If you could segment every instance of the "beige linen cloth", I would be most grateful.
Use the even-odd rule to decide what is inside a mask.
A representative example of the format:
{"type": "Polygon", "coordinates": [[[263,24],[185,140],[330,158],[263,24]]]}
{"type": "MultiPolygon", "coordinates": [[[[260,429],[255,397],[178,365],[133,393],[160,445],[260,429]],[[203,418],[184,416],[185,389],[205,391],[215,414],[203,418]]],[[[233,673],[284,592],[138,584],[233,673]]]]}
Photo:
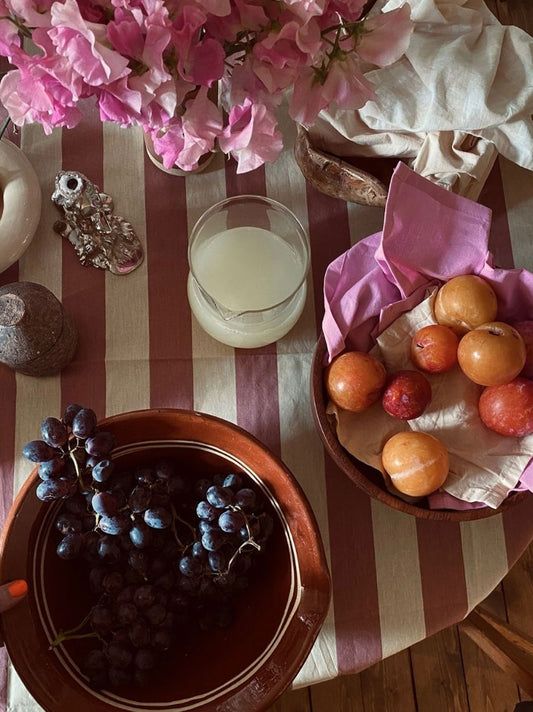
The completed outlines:
{"type": "MultiPolygon", "coordinates": [[[[501,25],[481,0],[408,0],[415,27],[407,54],[390,67],[368,71],[366,75],[376,87],[377,100],[369,102],[358,111],[332,110],[322,112],[310,130],[312,142],[337,156],[387,156],[405,160],[416,172],[450,190],[476,200],[498,153],[525,168],[533,170],[533,38],[520,28],[501,25]]],[[[404,0],[378,0],[372,11],[390,11],[404,4],[404,0]]]]}

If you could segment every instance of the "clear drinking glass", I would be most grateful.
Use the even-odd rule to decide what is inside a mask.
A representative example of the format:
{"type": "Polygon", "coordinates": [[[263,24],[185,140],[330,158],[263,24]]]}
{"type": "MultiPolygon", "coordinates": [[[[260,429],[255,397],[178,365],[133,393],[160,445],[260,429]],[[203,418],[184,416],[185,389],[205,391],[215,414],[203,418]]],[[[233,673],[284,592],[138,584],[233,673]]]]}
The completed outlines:
{"type": "Polygon", "coordinates": [[[254,195],[244,195],[223,200],[206,211],[197,222],[190,235],[188,255],[190,269],[187,288],[191,310],[204,330],[220,342],[236,347],[251,348],[263,346],[278,340],[292,328],[301,314],[306,300],[306,282],[310,261],[309,238],[301,223],[289,209],[277,201],[254,195]]]}

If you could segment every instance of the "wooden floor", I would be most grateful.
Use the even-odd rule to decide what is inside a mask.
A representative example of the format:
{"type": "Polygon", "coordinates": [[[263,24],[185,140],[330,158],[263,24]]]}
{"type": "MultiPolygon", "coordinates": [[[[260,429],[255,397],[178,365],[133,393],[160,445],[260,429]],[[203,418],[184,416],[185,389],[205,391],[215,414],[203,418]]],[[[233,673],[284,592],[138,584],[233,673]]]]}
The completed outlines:
{"type": "MultiPolygon", "coordinates": [[[[439,633],[357,675],[342,678],[285,693],[268,712],[512,712],[517,702],[530,699],[482,653],[470,639],[453,627],[439,633]]],[[[487,608],[497,615],[506,619],[527,634],[533,636],[533,543],[486,602],[487,608]]],[[[517,25],[533,36],[533,0],[485,0],[486,4],[503,24],[517,25]]]]}

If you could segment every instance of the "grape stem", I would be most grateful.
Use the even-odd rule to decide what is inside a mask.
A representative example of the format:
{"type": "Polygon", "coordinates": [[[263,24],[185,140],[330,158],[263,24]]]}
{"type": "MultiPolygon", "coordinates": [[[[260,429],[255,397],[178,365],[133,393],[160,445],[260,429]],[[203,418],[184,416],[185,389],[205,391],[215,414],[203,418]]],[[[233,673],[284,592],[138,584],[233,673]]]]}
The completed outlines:
{"type": "Polygon", "coordinates": [[[83,490],[85,486],[82,479],[81,474],[77,460],[74,454],[78,448],[79,444],[77,440],[76,446],[72,449],[69,448],[69,455],[74,465],[75,470],[78,481],[81,488],[83,490]]]}
{"type": "Polygon", "coordinates": [[[67,632],[63,633],[64,632],[59,633],[57,637],[51,644],[48,649],[51,650],[58,645],[68,640],[78,639],[99,638],[97,639],[102,640],[100,636],[94,631],[89,633],[77,634],[71,634],[67,632]]]}
{"type": "Polygon", "coordinates": [[[180,539],[176,527],[176,520],[187,526],[192,532],[196,541],[196,532],[194,528],[189,523],[184,520],[177,514],[174,504],[171,501],[171,506],[172,520],[171,529],[178,545],[181,547],[182,551],[185,551],[187,547],[180,539]]]}
{"type": "MultiPolygon", "coordinates": [[[[71,639],[74,637],[80,637],[76,635],[88,622],[90,617],[90,611],[78,625],[66,631],[60,631],[57,637],[51,644],[49,649],[52,649],[65,640],[71,639]]],[[[97,634],[92,633],[90,634],[82,634],[81,637],[89,637],[97,634]]]]}
{"type": "Polygon", "coordinates": [[[240,512],[243,516],[248,536],[248,539],[241,544],[231,557],[225,571],[216,575],[225,575],[229,573],[234,562],[242,551],[248,546],[254,547],[257,551],[261,551],[261,545],[256,542],[251,532],[247,515],[238,505],[228,505],[227,509],[240,512]]]}

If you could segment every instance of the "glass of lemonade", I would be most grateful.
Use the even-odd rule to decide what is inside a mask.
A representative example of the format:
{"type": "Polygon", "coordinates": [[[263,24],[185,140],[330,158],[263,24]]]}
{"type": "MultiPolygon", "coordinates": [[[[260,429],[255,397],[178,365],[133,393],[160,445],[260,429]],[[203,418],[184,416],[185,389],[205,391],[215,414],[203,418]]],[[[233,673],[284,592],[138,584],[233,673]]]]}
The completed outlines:
{"type": "Polygon", "coordinates": [[[301,223],[291,211],[279,202],[261,196],[243,195],[221,201],[206,211],[197,222],[190,235],[188,255],[190,268],[187,287],[191,310],[204,330],[217,340],[233,347],[252,348],[273,343],[285,335],[294,325],[302,313],[306,298],[306,280],[310,263],[309,238],[301,223]]]}

